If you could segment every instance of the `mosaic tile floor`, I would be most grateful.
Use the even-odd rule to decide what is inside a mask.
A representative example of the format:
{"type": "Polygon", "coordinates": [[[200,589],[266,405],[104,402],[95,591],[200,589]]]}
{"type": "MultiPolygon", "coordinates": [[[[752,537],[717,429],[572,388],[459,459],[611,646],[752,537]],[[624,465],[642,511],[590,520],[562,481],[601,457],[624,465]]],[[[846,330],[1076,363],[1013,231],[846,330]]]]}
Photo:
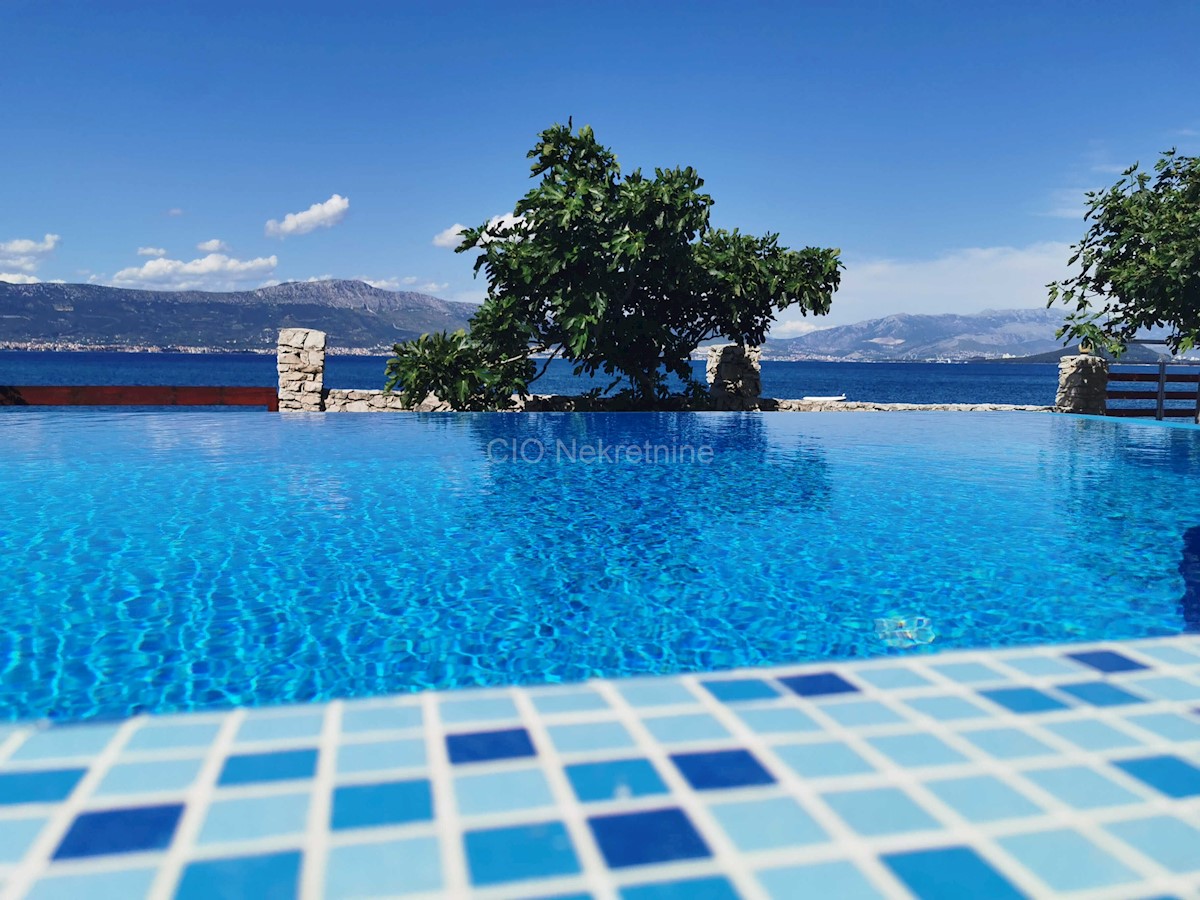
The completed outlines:
{"type": "Polygon", "coordinates": [[[848,664],[820,664],[659,679],[418,695],[298,707],[140,718],[120,723],[0,729],[0,898],[95,900],[330,897],[622,898],[626,900],[784,898],[1200,897],[1200,637],[1146,641],[910,656],[848,664]]]}

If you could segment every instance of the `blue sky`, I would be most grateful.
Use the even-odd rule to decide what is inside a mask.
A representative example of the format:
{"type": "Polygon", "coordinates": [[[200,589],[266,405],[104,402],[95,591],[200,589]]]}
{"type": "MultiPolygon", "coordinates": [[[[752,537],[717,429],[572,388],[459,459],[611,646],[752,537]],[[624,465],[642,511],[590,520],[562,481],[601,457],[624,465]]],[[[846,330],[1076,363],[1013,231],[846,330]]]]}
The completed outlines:
{"type": "MultiPolygon", "coordinates": [[[[457,223],[474,225],[505,211],[531,186],[525,154],[540,129],[567,119],[590,124],[627,169],[692,164],[715,199],[714,225],[778,233],[786,245],[840,246],[848,268],[828,325],[897,312],[939,312],[1040,306],[1046,281],[1064,274],[1068,245],[1082,235],[1082,193],[1114,182],[1122,167],[1173,146],[1200,153],[1200,3],[741,3],[569,2],[457,3],[160,2],[0,0],[0,95],[4,96],[0,170],[0,279],[88,281],[132,287],[228,289],[320,277],[358,278],[453,299],[480,300],[485,285],[472,277],[470,258],[435,244],[435,236],[457,223]]],[[[813,323],[786,316],[777,334],[797,333],[813,323]]]]}

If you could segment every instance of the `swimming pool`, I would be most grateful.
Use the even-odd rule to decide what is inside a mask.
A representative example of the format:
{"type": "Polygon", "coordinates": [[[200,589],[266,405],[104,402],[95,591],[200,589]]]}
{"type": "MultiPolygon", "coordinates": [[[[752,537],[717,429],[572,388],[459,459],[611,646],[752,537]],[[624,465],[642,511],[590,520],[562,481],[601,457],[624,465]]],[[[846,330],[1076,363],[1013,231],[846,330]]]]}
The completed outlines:
{"type": "Polygon", "coordinates": [[[542,682],[1015,644],[1144,637],[1200,629],[1200,613],[1180,571],[1183,534],[1200,520],[1200,429],[1031,413],[780,414],[270,415],[255,411],[12,410],[0,412],[0,458],[5,478],[0,535],[0,710],[5,718],[79,719],[380,694],[433,687],[542,682]]]}

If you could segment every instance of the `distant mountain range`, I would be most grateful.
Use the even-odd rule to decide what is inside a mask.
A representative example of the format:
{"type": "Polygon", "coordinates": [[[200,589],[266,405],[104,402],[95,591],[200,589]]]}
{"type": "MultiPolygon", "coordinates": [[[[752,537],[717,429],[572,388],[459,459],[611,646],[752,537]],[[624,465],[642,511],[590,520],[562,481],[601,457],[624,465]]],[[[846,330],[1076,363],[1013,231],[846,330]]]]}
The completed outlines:
{"type": "Polygon", "coordinates": [[[425,332],[463,327],[477,307],[471,304],[447,301],[421,293],[380,290],[360,281],[335,280],[319,282],[296,282],[242,292],[158,291],[131,290],[83,284],[0,284],[0,347],[83,349],[104,347],[149,349],[196,348],[231,351],[274,349],[280,327],[310,327],[328,332],[331,348],[388,351],[393,343],[416,337],[425,332]]]}

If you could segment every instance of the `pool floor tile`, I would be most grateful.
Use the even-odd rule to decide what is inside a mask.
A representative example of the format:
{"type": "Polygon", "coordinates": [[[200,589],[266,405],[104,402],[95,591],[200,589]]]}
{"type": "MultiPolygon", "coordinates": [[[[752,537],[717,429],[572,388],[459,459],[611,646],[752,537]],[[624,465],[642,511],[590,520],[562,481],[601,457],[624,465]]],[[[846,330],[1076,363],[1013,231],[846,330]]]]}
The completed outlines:
{"type": "Polygon", "coordinates": [[[226,759],[218,780],[218,786],[232,786],[290,780],[309,779],[314,775],[317,763],[317,749],[301,749],[274,752],[232,755],[226,759]]]}
{"type": "Polygon", "coordinates": [[[39,879],[25,896],[24,900],[103,900],[143,900],[148,897],[157,872],[154,868],[142,867],[112,871],[100,871],[70,875],[48,875],[39,879]]]}
{"type": "Polygon", "coordinates": [[[44,816],[34,818],[0,819],[0,864],[20,862],[48,820],[44,816]]]}
{"type": "Polygon", "coordinates": [[[658,742],[666,744],[673,744],[704,741],[728,737],[730,733],[717,719],[710,715],[702,713],[680,715],[647,717],[642,722],[658,742]]]}
{"type": "Polygon", "coordinates": [[[1020,900],[1025,896],[973,849],[962,845],[923,850],[886,854],[881,859],[919,900],[958,900],[967,891],[971,897],[986,898],[990,900],[1020,900]]]}
{"type": "Polygon", "coordinates": [[[840,900],[883,900],[884,895],[878,891],[855,865],[848,861],[834,861],[806,865],[763,869],[756,874],[758,880],[772,900],[813,900],[817,898],[836,898],[840,900]]]}
{"type": "Polygon", "coordinates": [[[793,797],[776,797],[776,798],[713,804],[708,809],[740,851],[746,852],[822,843],[829,840],[827,833],[805,809],[793,797]]]}
{"type": "Polygon", "coordinates": [[[423,712],[419,706],[386,706],[356,704],[346,704],[343,710],[341,721],[341,731],[345,734],[354,734],[377,731],[404,730],[419,728],[423,721],[423,712]]]}
{"type": "Polygon", "coordinates": [[[589,817],[588,824],[608,866],[613,869],[679,860],[706,858],[712,855],[709,848],[683,811],[677,808],[667,808],[648,811],[589,817]]]}
{"type": "Polygon", "coordinates": [[[66,800],[85,773],[87,769],[53,769],[48,770],[14,771],[0,772],[0,807],[19,804],[52,802],[66,800]]]}
{"type": "Polygon", "coordinates": [[[671,760],[694,789],[703,791],[774,784],[776,780],[748,750],[722,750],[709,752],[677,754],[671,756],[671,760]]]}
{"type": "Polygon", "coordinates": [[[190,862],[184,870],[174,900],[215,900],[294,900],[298,892],[302,854],[296,850],[249,856],[236,856],[190,862]]]}
{"type": "Polygon", "coordinates": [[[166,849],[170,844],[183,809],[182,803],[154,806],[83,812],[76,817],[52,857],[57,860],[166,849]]]}
{"type": "Polygon", "coordinates": [[[514,811],[554,805],[554,799],[542,770],[533,768],[485,774],[461,774],[454,779],[455,795],[460,815],[475,815],[514,811]]]}
{"type": "Polygon", "coordinates": [[[1059,892],[1109,887],[1138,881],[1138,875],[1122,863],[1114,859],[1110,853],[1077,832],[1064,829],[1029,833],[997,838],[997,842],[1023,865],[1053,890],[1059,892]]]}
{"type": "Polygon", "coordinates": [[[1164,755],[1113,761],[1113,764],[1135,778],[1167,796],[1175,798],[1186,798],[1200,796],[1200,768],[1178,756],[1164,755]]]}
{"type": "Polygon", "coordinates": [[[1010,728],[991,728],[966,730],[959,732],[960,736],[970,742],[993,758],[1003,760],[1013,760],[1050,755],[1057,755],[1058,751],[1026,732],[1010,728]]]}
{"type": "Polygon", "coordinates": [[[631,747],[635,744],[629,733],[623,725],[615,721],[600,721],[592,723],[553,725],[547,727],[551,742],[559,753],[574,753],[631,747]]]}
{"type": "Polygon", "coordinates": [[[815,742],[810,743],[774,746],[774,754],[797,774],[805,778],[835,777],[862,774],[874,771],[874,767],[848,745],[840,742],[815,742]]]}
{"type": "Polygon", "coordinates": [[[772,699],[779,697],[779,692],[764,681],[755,679],[739,679],[735,680],[716,680],[702,681],[701,685],[716,698],[724,702],[733,702],[772,699]]]}
{"type": "Polygon", "coordinates": [[[825,696],[838,694],[859,692],[858,688],[836,673],[832,672],[798,675],[780,678],[779,681],[795,694],[806,697],[825,696]]]}
{"type": "Polygon", "coordinates": [[[1128,747],[1135,747],[1141,745],[1141,741],[1124,731],[1104,722],[1094,719],[1077,719],[1067,721],[1043,723],[1042,727],[1083,749],[1091,751],[1098,751],[1128,747]]]}
{"type": "Polygon", "coordinates": [[[573,874],[580,871],[580,866],[566,829],[560,821],[485,830],[467,831],[464,836],[465,851],[472,884],[479,886],[485,886],[521,880],[573,874]]]}
{"type": "Polygon", "coordinates": [[[635,758],[569,765],[564,769],[577,797],[583,803],[607,801],[667,793],[667,789],[651,762],[645,759],[635,758]]]}
{"type": "Polygon", "coordinates": [[[1139,802],[1141,798],[1093,769],[1083,766],[1060,767],[1026,770],[1021,773],[1024,778],[1075,809],[1085,810],[1132,804],[1139,802]]]}
{"type": "Polygon", "coordinates": [[[10,755],[9,760],[20,762],[95,756],[104,750],[116,734],[119,726],[112,724],[99,725],[53,726],[33,733],[10,755]]]}
{"type": "Polygon", "coordinates": [[[358,844],[340,845],[330,848],[326,863],[324,897],[328,900],[355,900],[382,895],[397,895],[437,891],[443,887],[440,854],[437,838],[419,837],[410,839],[358,844]]]}
{"type": "Polygon", "coordinates": [[[1106,829],[1122,841],[1158,863],[1171,872],[1180,873],[1200,872],[1200,829],[1176,817],[1163,815],[1142,819],[1125,820],[1105,825],[1106,829]]]}
{"type": "Polygon", "coordinates": [[[970,822],[988,822],[1036,816],[1044,812],[1037,804],[1002,781],[991,775],[984,774],[926,782],[925,787],[970,822]]]}
{"type": "Polygon", "coordinates": [[[420,779],[336,787],[332,794],[331,827],[334,831],[429,821],[433,819],[432,792],[429,780],[420,779]]]}
{"type": "Polygon", "coordinates": [[[900,788],[887,787],[825,793],[820,796],[856,833],[866,836],[877,836],[940,828],[940,823],[900,788]]]}
{"type": "Polygon", "coordinates": [[[446,735],[446,744],[451,764],[463,764],[532,757],[537,754],[528,733],[524,728],[446,735]]]}
{"type": "Polygon", "coordinates": [[[413,738],[343,744],[337,748],[336,769],[339,775],[396,769],[420,768],[426,764],[426,748],[423,740],[413,738]]]}
{"type": "Polygon", "coordinates": [[[95,793],[99,795],[112,795],[157,792],[180,792],[191,786],[198,776],[203,762],[200,758],[188,759],[152,761],[117,764],[110,768],[95,793]]]}
{"type": "Polygon", "coordinates": [[[966,761],[966,757],[937,737],[924,733],[907,733],[895,735],[886,735],[869,738],[868,743],[887,756],[895,763],[906,768],[950,765],[966,761]]]}
{"type": "Polygon", "coordinates": [[[217,799],[209,807],[196,843],[205,844],[229,842],[242,842],[290,834],[301,834],[305,832],[310,800],[309,793],[293,793],[261,797],[217,799]]]}
{"type": "Polygon", "coordinates": [[[919,712],[939,721],[951,721],[969,719],[976,719],[993,715],[988,710],[964,698],[952,695],[939,695],[941,696],[918,697],[905,700],[906,705],[919,712]]]}
{"type": "Polygon", "coordinates": [[[1068,694],[1093,706],[1105,707],[1144,703],[1145,699],[1105,681],[1091,682],[1055,685],[1058,691],[1068,694]]]}
{"type": "Polygon", "coordinates": [[[1146,665],[1114,651],[1103,650],[1099,651],[1091,651],[1073,652],[1064,654],[1069,658],[1104,673],[1121,673],[1149,669],[1146,665]]]}
{"type": "Polygon", "coordinates": [[[725,877],[712,877],[627,886],[620,890],[620,900],[739,900],[739,894],[725,877]]]}
{"type": "Polygon", "coordinates": [[[1012,688],[987,689],[979,691],[980,695],[1003,707],[1010,712],[1021,714],[1041,713],[1065,709],[1067,705],[1041,690],[1028,687],[1016,687],[1012,688]]]}
{"type": "Polygon", "coordinates": [[[792,707],[777,707],[743,708],[736,709],[736,713],[743,722],[754,731],[763,734],[794,733],[820,730],[820,726],[810,717],[800,710],[792,707]]]}

